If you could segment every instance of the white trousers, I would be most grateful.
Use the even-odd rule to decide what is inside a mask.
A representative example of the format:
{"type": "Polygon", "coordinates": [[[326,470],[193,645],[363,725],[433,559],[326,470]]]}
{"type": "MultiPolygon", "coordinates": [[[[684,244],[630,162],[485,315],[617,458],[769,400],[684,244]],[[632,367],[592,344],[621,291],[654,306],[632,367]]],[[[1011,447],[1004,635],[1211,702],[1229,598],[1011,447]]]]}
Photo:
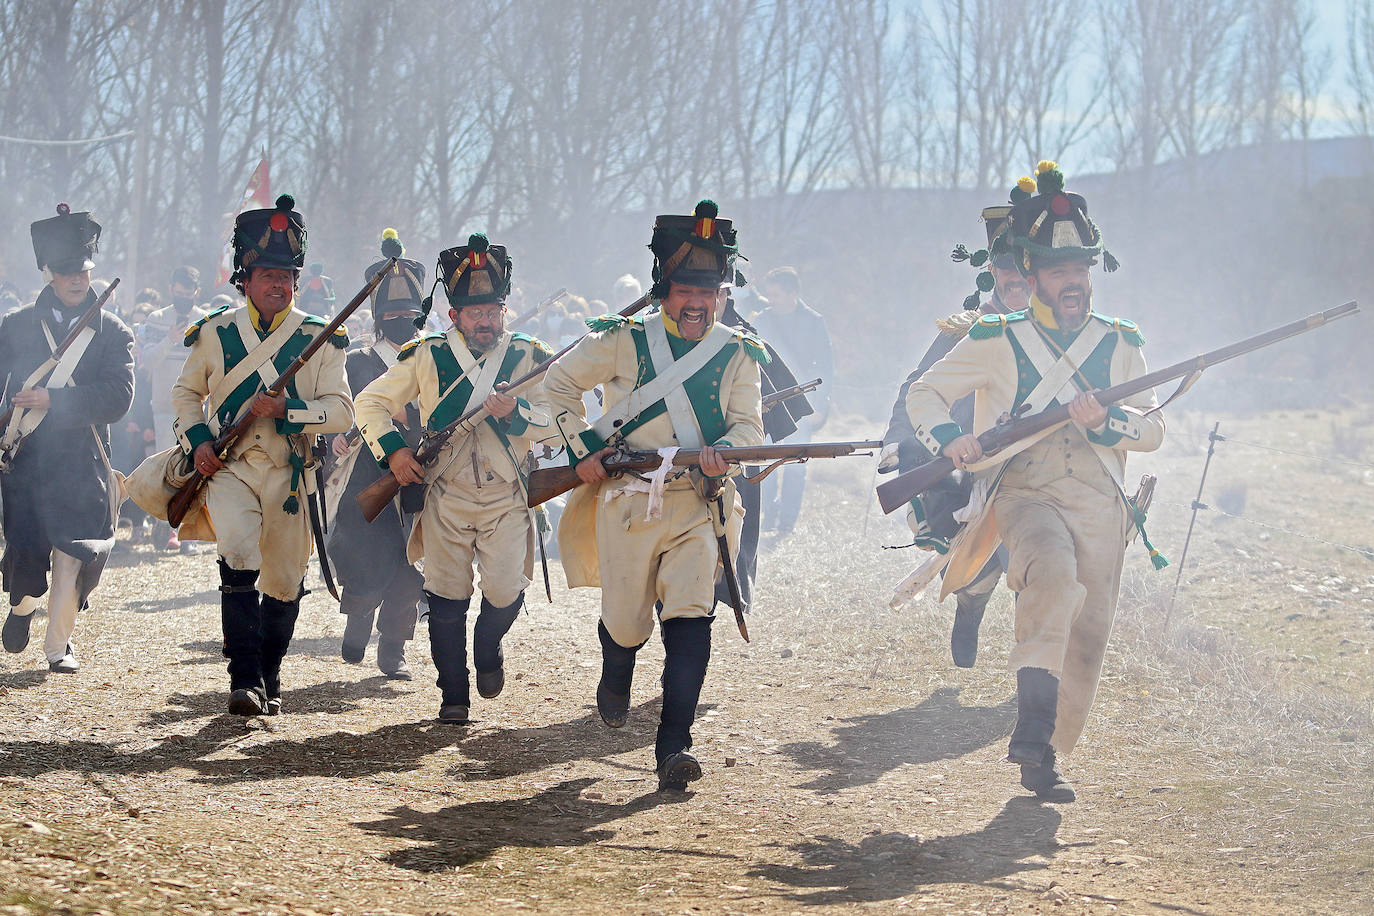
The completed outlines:
{"type": "MultiPolygon", "coordinates": [[[[48,595],[48,624],[45,637],[44,650],[48,662],[56,662],[66,655],[75,626],[78,608],[78,594],[77,581],[82,565],[79,560],[54,549],[51,561],[51,585],[48,595]]],[[[31,596],[22,599],[20,604],[10,609],[15,616],[30,616],[37,608],[43,599],[31,596]]]]}

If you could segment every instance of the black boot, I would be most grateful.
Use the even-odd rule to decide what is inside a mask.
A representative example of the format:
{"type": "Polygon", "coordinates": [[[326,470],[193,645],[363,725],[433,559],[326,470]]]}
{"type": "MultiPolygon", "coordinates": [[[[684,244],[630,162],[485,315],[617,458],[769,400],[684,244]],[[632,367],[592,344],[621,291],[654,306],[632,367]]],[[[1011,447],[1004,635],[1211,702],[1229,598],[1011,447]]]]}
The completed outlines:
{"type": "Polygon", "coordinates": [[[615,642],[602,622],[598,621],[598,634],[602,649],[602,671],[596,694],[598,710],[605,724],[613,729],[623,727],[628,715],[631,687],[637,651],[645,644],[632,647],[624,647],[615,642]]]}
{"type": "Polygon", "coordinates": [[[277,715],[281,708],[280,672],[282,661],[287,653],[299,612],[299,600],[286,602],[264,595],[261,600],[263,623],[262,649],[264,685],[268,715],[277,715]]]}
{"type": "Polygon", "coordinates": [[[974,666],[978,645],[979,628],[991,596],[991,592],[980,595],[972,595],[960,590],[956,595],[956,609],[951,635],[951,652],[955,666],[963,668],[970,668],[974,666]]]}
{"type": "Polygon", "coordinates": [[[30,625],[33,613],[21,616],[14,613],[12,607],[0,631],[0,638],[6,651],[12,653],[22,652],[28,645],[30,637],[30,625]]]}
{"type": "Polygon", "coordinates": [[[1017,721],[1009,742],[1008,761],[1038,768],[1052,752],[1050,741],[1054,731],[1057,708],[1058,678],[1044,668],[1018,668],[1018,714],[1017,721]]]}
{"type": "Polygon", "coordinates": [[[1045,756],[1044,760],[1039,766],[1021,765],[1021,785],[1032,792],[1042,800],[1054,803],[1068,803],[1076,800],[1076,793],[1072,786],[1057,769],[1055,752],[1052,745],[1045,756]]]}
{"type": "Polygon", "coordinates": [[[259,572],[255,570],[233,570],[220,558],[219,563],[221,582],[221,615],[224,640],[223,653],[228,660],[231,694],[227,710],[232,714],[248,716],[265,714],[267,708],[262,666],[262,617],[256,583],[259,572]]]}
{"type": "Polygon", "coordinates": [[[678,618],[662,621],[661,628],[665,651],[663,679],[663,703],[655,750],[660,789],[686,790],[687,782],[701,778],[700,764],[688,752],[692,745],[691,731],[710,654],[712,617],[698,618],[678,618]]]}
{"type": "Polygon", "coordinates": [[[430,609],[428,620],[429,636],[432,656],[438,675],[436,682],[441,691],[440,721],[461,724],[468,722],[470,709],[469,672],[467,667],[466,616],[471,598],[459,599],[445,598],[426,592],[430,609]]]}
{"type": "Polygon", "coordinates": [[[497,608],[484,597],[481,601],[479,615],[474,625],[473,648],[473,658],[478,692],[484,698],[494,698],[500,694],[504,685],[503,655],[501,641],[516,619],[523,604],[524,596],[522,591],[509,606],[497,608]]]}

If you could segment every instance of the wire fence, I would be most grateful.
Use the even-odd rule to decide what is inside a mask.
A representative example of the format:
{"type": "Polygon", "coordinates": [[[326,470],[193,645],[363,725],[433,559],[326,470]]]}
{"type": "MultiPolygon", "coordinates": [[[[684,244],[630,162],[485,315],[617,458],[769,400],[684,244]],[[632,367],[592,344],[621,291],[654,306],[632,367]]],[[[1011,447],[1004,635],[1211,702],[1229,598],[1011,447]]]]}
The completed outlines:
{"type": "MultiPolygon", "coordinates": [[[[1253,448],[1294,457],[1320,462],[1344,465],[1365,470],[1374,470],[1374,464],[1337,457],[1315,455],[1303,452],[1280,448],[1264,444],[1235,439],[1225,435],[1217,435],[1216,441],[1253,448]]],[[[1183,432],[1171,431],[1169,435],[1176,435],[1199,441],[1208,441],[1210,436],[1183,432]]]]}

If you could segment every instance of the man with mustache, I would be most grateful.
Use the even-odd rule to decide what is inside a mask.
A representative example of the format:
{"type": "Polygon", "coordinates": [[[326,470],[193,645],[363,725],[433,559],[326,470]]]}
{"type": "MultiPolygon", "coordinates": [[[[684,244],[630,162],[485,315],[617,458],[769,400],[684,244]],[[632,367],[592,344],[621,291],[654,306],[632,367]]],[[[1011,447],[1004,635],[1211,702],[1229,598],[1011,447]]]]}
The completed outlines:
{"type": "MultiPolygon", "coordinates": [[[[387,678],[409,680],[412,675],[405,658],[405,645],[414,635],[424,578],[407,556],[406,544],[412,516],[422,498],[422,488],[413,486],[405,490],[398,504],[388,504],[371,524],[363,517],[356,495],[381,478],[383,470],[356,436],[336,435],[330,443],[333,459],[327,487],[330,524],[328,548],[341,588],[340,612],[347,618],[340,652],[345,662],[361,664],[375,623],[379,635],[376,658],[377,666],[387,678]]],[[[405,250],[394,228],[383,231],[380,248],[383,259],[398,258],[372,295],[373,343],[347,353],[346,368],[350,389],[359,392],[399,363],[402,347],[418,335],[413,321],[422,315],[424,265],[404,257],[405,250]]],[[[394,418],[407,447],[417,446],[421,427],[419,410],[413,402],[404,405],[394,418]]],[[[366,268],[367,281],[388,266],[385,259],[366,268]]]]}
{"type": "Polygon", "coordinates": [[[715,523],[726,522],[733,551],[738,542],[739,514],[732,484],[725,482],[726,519],[714,519],[715,505],[702,497],[704,477],[724,478],[732,469],[715,451],[716,446],[757,446],[763,439],[759,365],[768,361],[761,340],[714,321],[721,282],[735,278],[736,232],[707,199],[689,216],[658,216],[650,244],[655,260],[651,292],[661,310],[646,317],[605,316],[588,322],[592,332],[550,368],[542,389],[569,460],[584,484],[571,493],[558,528],[559,553],[570,586],[602,587],[602,606],[598,632],[602,650],[602,673],[596,696],[599,713],[610,728],[622,727],[628,714],[636,653],[652,634],[657,601],[665,656],[662,678],[663,700],[655,753],[660,790],[683,790],[703,772],[691,752],[691,729],[709,658],[716,572],[720,559],[715,523]],[[653,482],[629,476],[609,480],[602,459],[621,443],[632,449],[701,448],[700,470],[675,469],[653,482]],[[593,424],[587,424],[582,393],[603,385],[605,413],[593,424]]]}
{"type": "Polygon", "coordinates": [[[246,211],[237,217],[233,237],[233,282],[246,299],[244,306],[222,307],[191,324],[183,340],[190,351],[172,394],[177,442],[207,480],[203,512],[194,506],[180,527],[181,539],[215,539],[219,556],[222,625],[230,682],[229,713],[237,715],[277,714],[281,708],[281,665],[294,632],[312,540],[307,510],[307,461],[315,434],[345,432],[353,421],[353,404],[344,371],[347,334],[339,329],[275,399],[265,391],[328,323],[295,307],[295,294],[306,250],[306,229],[292,197],[283,194],[272,208],[246,211]],[[221,429],[231,426],[247,410],[256,419],[224,459],[217,455],[212,442],[221,429]]]}
{"type": "MultiPolygon", "coordinates": [[[[901,385],[892,409],[878,473],[905,472],[935,458],[918,441],[906,411],[906,400],[911,384],[958,343],[981,315],[1010,313],[1027,307],[1030,295],[1028,282],[1017,269],[1009,250],[992,256],[987,249],[969,254],[961,244],[954,251],[954,260],[967,260],[975,267],[984,267],[978,278],[978,288],[964,300],[964,310],[936,322],[939,333],[914,370],[901,385]],[[991,286],[991,297],[980,305],[980,293],[991,286]]],[[[913,499],[906,515],[918,548],[947,552],[951,535],[958,529],[952,515],[967,503],[972,481],[957,470],[939,487],[913,499]]],[[[956,607],[951,636],[951,655],[957,667],[972,667],[976,658],[979,628],[988,603],[1005,567],[1005,551],[1000,551],[986,565],[975,581],[955,593],[956,607]]],[[[1006,227],[1010,204],[985,207],[981,213],[990,249],[1006,227]]],[[[953,405],[950,416],[963,428],[973,428],[973,397],[969,394],[953,405]]],[[[1009,194],[1012,203],[1028,197],[1037,189],[1034,179],[1024,176],[1009,194]]]]}
{"type": "MultiPolygon", "coordinates": [[[[502,389],[553,355],[537,338],[504,329],[505,301],[511,287],[512,261],[503,245],[492,245],[484,234],[474,233],[466,244],[440,252],[436,274],[445,287],[452,327],[445,333],[428,333],[401,348],[395,365],[365,388],[357,397],[358,427],[376,459],[391,470],[402,485],[426,483],[424,503],[407,545],[411,562],[423,556],[430,645],[441,693],[439,721],[467,724],[471,707],[467,646],[467,615],[474,590],[474,560],[483,597],[474,626],[472,651],[478,694],[489,699],[501,694],[505,681],[502,641],[520,612],[532,572],[534,528],[525,489],[530,442],[547,434],[547,417],[523,398],[505,394],[502,389]],[[410,445],[392,421],[412,401],[418,401],[419,418],[427,430],[439,430],[479,405],[489,414],[470,434],[454,436],[429,469],[419,464],[410,445]]],[[[423,327],[434,302],[428,297],[414,326],[423,327]]]]}
{"type": "Polygon", "coordinates": [[[32,614],[46,593],[48,621],[43,648],[51,673],[75,673],[79,667],[72,638],[78,614],[97,585],[115,540],[113,515],[119,487],[110,465],[110,425],[123,417],[132,403],[134,380],[133,336],[111,309],[103,309],[76,339],[56,367],[28,382],[97,299],[89,278],[102,227],[86,212],[73,213],[65,203],[57,206],[57,215],[30,225],[36,261],[47,282],[33,304],[6,315],[0,325],[0,381],[13,414],[0,436],[7,464],[0,468],[5,546],[0,568],[11,608],[1,631],[5,650],[16,654],[27,648],[32,614]]]}
{"type": "Polygon", "coordinates": [[[1008,552],[1007,583],[1016,593],[1015,645],[1008,661],[1018,680],[1018,719],[1009,743],[1008,760],[1021,766],[1021,784],[1046,801],[1073,801],[1075,792],[1059,770],[1057,755],[1070,753],[1078,741],[1096,691],[1116,605],[1127,532],[1137,522],[1122,486],[1127,451],[1154,451],[1162,441],[1165,426],[1152,391],[1104,408],[1091,393],[1145,374],[1143,336],[1133,322],[1093,312],[1090,268],[1100,256],[1109,271],[1117,268],[1081,195],[1064,191],[1064,176],[1053,162],[1040,163],[1037,195],[1013,203],[1007,227],[991,251],[1010,251],[1032,291],[1029,309],[1005,315],[983,315],[958,344],[910,387],[906,407],[917,438],[928,451],[949,457],[958,468],[976,472],[974,503],[986,491],[986,507],[952,547],[944,587],[957,589],[976,576],[999,537],[1008,552]],[[1009,447],[986,464],[976,435],[1007,416],[1036,413],[1054,404],[1066,405],[1071,421],[1040,437],[1009,447]],[[973,426],[967,429],[951,418],[950,406],[971,392],[975,394],[973,426]],[[979,537],[992,524],[996,536],[979,537]]]}

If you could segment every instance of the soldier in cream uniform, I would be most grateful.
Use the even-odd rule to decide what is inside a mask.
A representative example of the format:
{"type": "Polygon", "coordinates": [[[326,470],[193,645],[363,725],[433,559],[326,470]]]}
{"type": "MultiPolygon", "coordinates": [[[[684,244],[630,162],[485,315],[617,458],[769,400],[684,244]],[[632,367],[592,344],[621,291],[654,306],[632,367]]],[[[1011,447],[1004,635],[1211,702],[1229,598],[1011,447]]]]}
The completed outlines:
{"type": "Polygon", "coordinates": [[[1058,769],[1057,754],[1069,754],[1079,739],[1097,687],[1116,604],[1128,526],[1134,523],[1122,485],[1127,452],[1157,449],[1165,426],[1151,391],[1105,409],[1089,393],[1146,374],[1142,335],[1134,323],[1093,312],[1090,268],[1100,256],[1110,271],[1116,267],[1081,195],[1065,192],[1062,172],[1049,162],[1040,164],[1038,194],[1014,203],[1006,228],[992,252],[1009,249],[1033,290],[1029,309],[1016,313],[983,315],[953,349],[912,384],[905,403],[916,437],[932,453],[948,456],[959,468],[975,470],[989,491],[988,508],[954,542],[944,584],[945,592],[960,588],[977,575],[999,538],[1008,550],[1007,584],[1016,594],[1015,646],[1008,661],[1018,681],[1018,717],[1007,759],[1021,766],[1021,784],[1046,800],[1072,801],[1076,794],[1058,769]],[[986,463],[976,436],[1001,418],[1022,411],[1033,414],[1055,403],[1067,405],[1071,421],[986,463]],[[970,392],[976,393],[972,430],[951,421],[950,407],[970,392]]]}
{"type": "MultiPolygon", "coordinates": [[[[607,726],[620,727],[627,717],[636,652],[653,632],[655,602],[663,604],[660,619],[664,645],[663,704],[655,751],[660,789],[682,790],[703,773],[691,751],[691,729],[709,658],[715,575],[720,559],[711,506],[694,488],[692,474],[673,472],[661,490],[632,477],[609,480],[602,461],[612,443],[650,450],[674,446],[703,448],[699,474],[722,478],[730,469],[713,447],[761,445],[763,438],[759,365],[768,359],[760,340],[714,321],[722,281],[734,279],[735,232],[710,200],[700,202],[693,216],[658,216],[650,245],[655,257],[653,294],[661,310],[642,319],[610,316],[589,321],[592,331],[545,375],[543,394],[570,460],[584,483],[571,494],[558,529],[559,552],[570,586],[601,586],[602,608],[598,630],[604,658],[596,703],[607,726]],[[586,423],[582,393],[602,384],[606,411],[592,426],[586,423]]],[[[738,511],[729,517],[731,542],[738,543],[738,511]]],[[[734,487],[727,484],[727,507],[734,503],[734,487]]]]}
{"type": "Polygon", "coordinates": [[[208,476],[203,511],[194,508],[180,527],[181,539],[213,539],[217,542],[222,598],[222,622],[231,683],[229,711],[236,715],[276,714],[281,707],[280,666],[294,631],[312,540],[306,504],[306,462],[314,435],[347,431],[353,420],[353,406],[344,371],[347,336],[339,330],[294,377],[280,397],[269,397],[265,390],[323,329],[328,322],[294,308],[295,289],[304,257],[306,238],[304,223],[290,196],[282,195],[273,209],[250,210],[238,216],[233,237],[233,281],[247,299],[242,307],[216,309],[187,329],[185,344],[191,349],[172,395],[177,440],[198,471],[208,476]],[[215,455],[213,440],[218,431],[230,425],[246,409],[257,419],[223,462],[215,455]]]}
{"type": "MultiPolygon", "coordinates": [[[[357,395],[357,424],[373,454],[404,484],[426,482],[425,503],[409,539],[408,556],[413,563],[423,557],[430,643],[441,692],[440,721],[467,723],[471,707],[465,619],[474,591],[474,560],[480,575],[481,609],[474,624],[473,658],[479,695],[494,699],[504,686],[504,659],[501,641],[517,618],[533,569],[533,526],[527,506],[524,475],[531,442],[547,435],[547,419],[524,399],[503,394],[500,389],[549,358],[551,352],[540,340],[504,330],[505,299],[510,289],[511,261],[504,246],[492,245],[481,233],[470,236],[467,245],[441,251],[436,269],[449,302],[453,326],[445,333],[428,333],[401,348],[396,364],[357,395]],[[391,418],[416,400],[425,429],[437,431],[480,405],[489,415],[471,433],[456,433],[429,469],[420,465],[391,418]]],[[[432,310],[432,297],[425,300],[425,316],[432,310]]]]}

